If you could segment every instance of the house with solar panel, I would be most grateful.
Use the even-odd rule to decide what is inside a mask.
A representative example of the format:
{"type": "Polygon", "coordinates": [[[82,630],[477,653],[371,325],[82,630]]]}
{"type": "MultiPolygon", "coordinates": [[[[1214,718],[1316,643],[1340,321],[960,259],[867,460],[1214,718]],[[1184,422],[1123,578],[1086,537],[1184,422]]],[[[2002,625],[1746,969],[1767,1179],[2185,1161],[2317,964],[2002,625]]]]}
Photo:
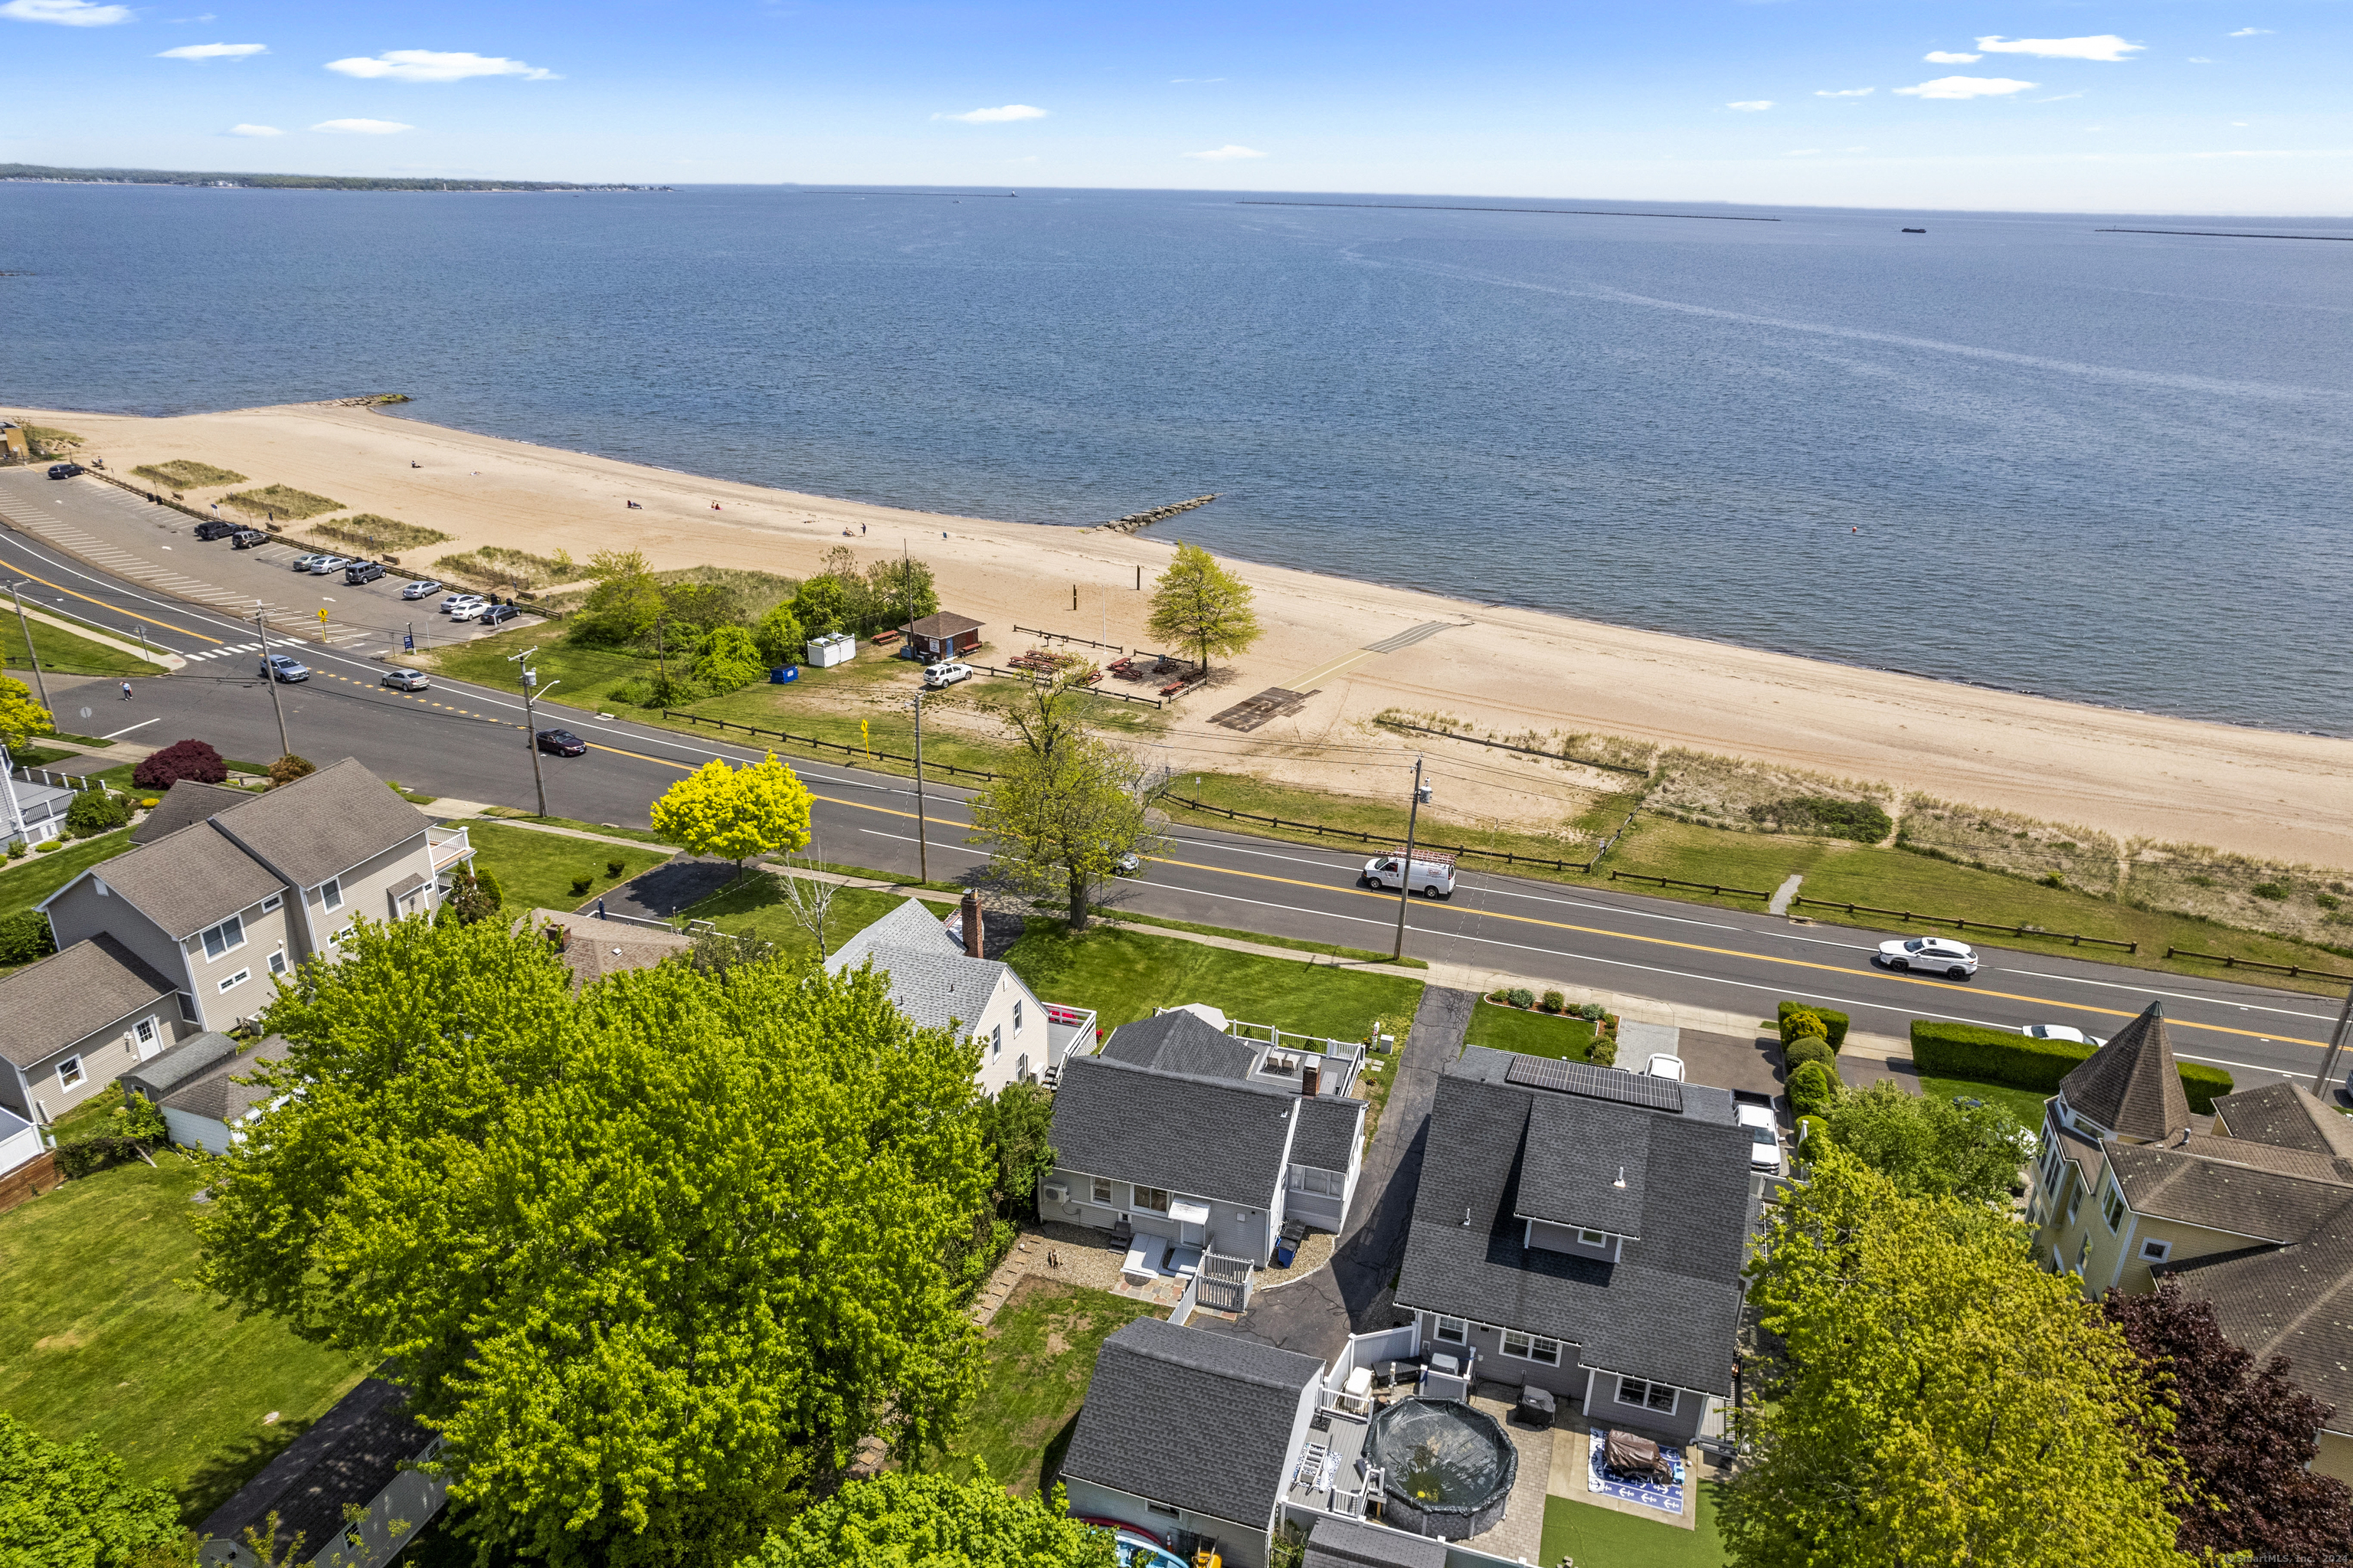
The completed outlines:
{"type": "Polygon", "coordinates": [[[1466,1383],[1496,1382],[1548,1394],[1564,1421],[1573,1402],[1590,1428],[1623,1430],[1676,1448],[1721,1427],[1720,1405],[1729,1398],[1749,1235],[1756,1218],[1748,1147],[1730,1091],[1606,1068],[1469,1047],[1438,1083],[1396,1304],[1414,1318],[1432,1363],[1451,1357],[1466,1383]]]}

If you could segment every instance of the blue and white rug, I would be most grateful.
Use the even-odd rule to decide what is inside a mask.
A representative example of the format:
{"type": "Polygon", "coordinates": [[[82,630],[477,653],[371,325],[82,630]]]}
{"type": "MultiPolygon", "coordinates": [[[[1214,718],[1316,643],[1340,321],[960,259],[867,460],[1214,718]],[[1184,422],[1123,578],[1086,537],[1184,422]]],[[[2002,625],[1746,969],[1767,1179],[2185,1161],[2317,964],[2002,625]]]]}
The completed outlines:
{"type": "Polygon", "coordinates": [[[1680,1450],[1662,1447],[1662,1454],[1672,1469],[1673,1482],[1663,1486],[1651,1481],[1625,1478],[1605,1469],[1604,1462],[1608,1433],[1605,1428],[1590,1428],[1588,1448],[1589,1491],[1679,1515],[1684,1511],[1685,1467],[1680,1450]]]}

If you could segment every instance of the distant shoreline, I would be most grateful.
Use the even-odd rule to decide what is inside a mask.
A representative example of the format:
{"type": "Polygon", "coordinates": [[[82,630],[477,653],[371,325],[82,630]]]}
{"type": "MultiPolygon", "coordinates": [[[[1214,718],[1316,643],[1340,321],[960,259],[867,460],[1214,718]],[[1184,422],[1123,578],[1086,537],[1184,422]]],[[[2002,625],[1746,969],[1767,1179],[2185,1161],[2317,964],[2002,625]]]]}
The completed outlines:
{"type": "Polygon", "coordinates": [[[193,188],[197,189],[332,190],[450,193],[598,193],[666,191],[671,187],[648,185],[315,175],[108,168],[85,169],[0,163],[0,183],[193,188]]]}

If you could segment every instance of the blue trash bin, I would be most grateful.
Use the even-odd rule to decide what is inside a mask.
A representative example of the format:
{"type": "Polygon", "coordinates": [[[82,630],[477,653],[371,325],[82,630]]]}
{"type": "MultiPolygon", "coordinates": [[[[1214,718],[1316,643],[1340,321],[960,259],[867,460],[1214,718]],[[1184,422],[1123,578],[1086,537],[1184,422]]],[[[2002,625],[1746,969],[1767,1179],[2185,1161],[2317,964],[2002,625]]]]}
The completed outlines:
{"type": "Polygon", "coordinates": [[[769,680],[770,683],[788,683],[797,682],[799,673],[797,666],[788,665],[774,669],[770,672],[769,680]]]}

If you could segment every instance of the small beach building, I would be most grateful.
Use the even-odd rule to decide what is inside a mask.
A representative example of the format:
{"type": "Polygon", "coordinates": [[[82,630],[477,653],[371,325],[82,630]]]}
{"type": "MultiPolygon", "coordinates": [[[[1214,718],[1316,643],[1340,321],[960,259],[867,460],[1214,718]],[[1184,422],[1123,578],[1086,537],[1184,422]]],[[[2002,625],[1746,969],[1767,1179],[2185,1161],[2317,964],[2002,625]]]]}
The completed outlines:
{"type": "Polygon", "coordinates": [[[979,648],[983,623],[968,617],[947,611],[941,611],[911,622],[908,645],[912,656],[928,662],[960,657],[979,648]]]}

